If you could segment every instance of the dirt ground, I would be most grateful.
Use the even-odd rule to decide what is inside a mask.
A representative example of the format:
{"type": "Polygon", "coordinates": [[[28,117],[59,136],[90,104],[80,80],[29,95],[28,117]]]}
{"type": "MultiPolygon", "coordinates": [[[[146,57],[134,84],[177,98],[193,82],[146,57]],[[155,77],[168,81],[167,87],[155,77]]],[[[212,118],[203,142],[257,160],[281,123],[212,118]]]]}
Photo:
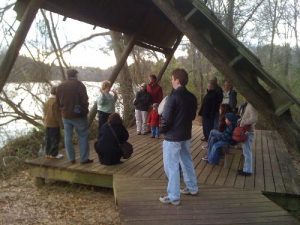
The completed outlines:
{"type": "Polygon", "coordinates": [[[7,180],[0,181],[0,225],[7,225],[64,225],[120,225],[119,215],[114,203],[113,193],[111,189],[102,189],[84,186],[66,184],[57,182],[49,183],[40,188],[36,187],[33,178],[29,175],[27,171],[22,171],[7,180]]]}

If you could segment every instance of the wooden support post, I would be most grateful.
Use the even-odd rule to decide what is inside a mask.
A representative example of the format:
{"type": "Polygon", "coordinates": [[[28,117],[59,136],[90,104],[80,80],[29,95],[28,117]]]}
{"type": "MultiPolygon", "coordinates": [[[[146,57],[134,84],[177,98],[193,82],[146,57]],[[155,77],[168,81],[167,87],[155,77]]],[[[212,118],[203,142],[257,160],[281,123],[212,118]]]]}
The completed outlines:
{"type": "MultiPolygon", "coordinates": [[[[114,68],[111,75],[109,79],[109,81],[113,84],[117,78],[118,75],[126,61],[135,44],[136,36],[137,35],[132,35],[129,39],[128,45],[126,47],[119,61],[114,68]]],[[[90,111],[88,121],[90,127],[97,113],[97,104],[95,103],[90,111]]]]}
{"type": "Polygon", "coordinates": [[[164,64],[157,76],[157,81],[159,82],[161,80],[162,76],[164,73],[172,58],[174,54],[174,53],[176,50],[182,39],[183,35],[182,35],[178,37],[171,51],[168,55],[164,64]]]}
{"type": "Polygon", "coordinates": [[[20,49],[23,44],[27,34],[29,30],[37,12],[43,2],[43,0],[31,0],[28,4],[24,13],[22,17],[21,22],[10,45],[0,66],[0,92],[1,92],[8,78],[14,64],[18,55],[20,49]]]}
{"type": "Polygon", "coordinates": [[[132,35],[129,39],[128,45],[126,47],[119,61],[116,66],[115,66],[109,79],[109,81],[113,84],[117,78],[118,75],[127,59],[135,44],[136,36],[137,35],[132,35]]]}

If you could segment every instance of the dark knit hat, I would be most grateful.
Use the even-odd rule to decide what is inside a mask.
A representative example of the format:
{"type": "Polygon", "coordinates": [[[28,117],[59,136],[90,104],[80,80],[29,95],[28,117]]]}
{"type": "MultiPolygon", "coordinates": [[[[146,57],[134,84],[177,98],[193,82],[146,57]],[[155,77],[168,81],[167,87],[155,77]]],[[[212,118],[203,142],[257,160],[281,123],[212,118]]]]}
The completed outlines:
{"type": "Polygon", "coordinates": [[[238,119],[236,115],[233,113],[226,113],[225,116],[226,120],[227,119],[232,123],[236,123],[238,119]]]}
{"type": "Polygon", "coordinates": [[[76,76],[78,73],[78,71],[74,69],[71,69],[67,70],[67,76],[68,78],[72,78],[76,77],[76,76]]]}

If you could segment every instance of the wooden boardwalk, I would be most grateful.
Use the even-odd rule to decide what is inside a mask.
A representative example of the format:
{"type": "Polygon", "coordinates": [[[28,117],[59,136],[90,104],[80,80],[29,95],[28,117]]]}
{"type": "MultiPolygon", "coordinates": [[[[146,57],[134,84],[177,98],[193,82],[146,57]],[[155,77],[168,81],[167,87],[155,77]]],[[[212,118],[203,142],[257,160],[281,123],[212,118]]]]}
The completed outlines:
{"type": "Polygon", "coordinates": [[[121,219],[123,225],[194,225],[205,225],[240,225],[244,224],[251,225],[295,225],[300,223],[281,208],[259,192],[234,188],[211,185],[201,185],[199,194],[196,196],[182,196],[180,206],[164,205],[158,201],[158,197],[165,192],[166,186],[166,181],[162,180],[147,178],[139,178],[116,175],[114,179],[114,191],[121,219]]]}
{"type": "Polygon", "coordinates": [[[134,129],[130,129],[130,141],[134,147],[134,154],[130,159],[119,165],[111,166],[106,166],[99,164],[97,156],[92,148],[93,144],[91,141],[91,157],[95,162],[87,165],[71,164],[66,159],[54,160],[40,158],[28,161],[31,166],[31,172],[33,176],[45,179],[61,180],[70,182],[114,188],[117,201],[119,205],[121,220],[124,224],[244,224],[270,224],[270,220],[274,224],[299,224],[294,219],[261,194],[262,191],[284,193],[299,194],[299,186],[296,181],[297,175],[283,141],[277,133],[272,131],[256,131],[253,148],[254,168],[255,172],[252,177],[237,176],[237,169],[241,167],[242,161],[241,150],[235,150],[235,154],[230,155],[227,159],[227,165],[212,166],[201,160],[206,152],[200,147],[206,144],[200,140],[202,136],[201,126],[194,125],[192,139],[192,155],[201,191],[200,195],[194,198],[189,198],[185,196],[182,200],[183,206],[176,207],[164,206],[158,202],[158,197],[166,191],[166,178],[163,170],[162,155],[162,139],[153,139],[148,135],[136,135],[134,129]],[[132,213],[140,211],[134,207],[139,207],[144,201],[146,205],[145,211],[139,215],[137,221],[132,213]],[[246,211],[247,207],[243,202],[250,202],[252,211],[245,214],[247,221],[240,217],[241,210],[246,211]],[[162,209],[164,214],[158,214],[156,219],[151,216],[162,209]],[[165,218],[169,219],[175,223],[166,223],[165,218]],[[268,221],[263,218],[273,217],[268,221]],[[218,212],[216,216],[214,220],[214,212],[218,212]],[[134,195],[135,191],[139,195],[134,195]],[[231,219],[232,223],[227,222],[231,219]],[[266,211],[262,209],[271,209],[266,211]],[[200,221],[209,221],[207,223],[200,221]]]}

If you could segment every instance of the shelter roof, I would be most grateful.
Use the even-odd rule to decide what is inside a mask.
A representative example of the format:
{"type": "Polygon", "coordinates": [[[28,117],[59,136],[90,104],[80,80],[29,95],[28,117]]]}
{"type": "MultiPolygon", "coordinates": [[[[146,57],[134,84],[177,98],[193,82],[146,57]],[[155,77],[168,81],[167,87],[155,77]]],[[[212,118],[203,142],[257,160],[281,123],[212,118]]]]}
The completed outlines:
{"type": "MultiPolygon", "coordinates": [[[[153,4],[151,0],[69,0],[44,0],[42,8],[61,15],[97,26],[120,32],[127,34],[136,34],[137,42],[138,42],[155,47],[167,52],[174,44],[177,38],[182,34],[159,9],[153,4]]],[[[15,9],[20,19],[29,1],[30,0],[18,0],[15,9]]]]}

